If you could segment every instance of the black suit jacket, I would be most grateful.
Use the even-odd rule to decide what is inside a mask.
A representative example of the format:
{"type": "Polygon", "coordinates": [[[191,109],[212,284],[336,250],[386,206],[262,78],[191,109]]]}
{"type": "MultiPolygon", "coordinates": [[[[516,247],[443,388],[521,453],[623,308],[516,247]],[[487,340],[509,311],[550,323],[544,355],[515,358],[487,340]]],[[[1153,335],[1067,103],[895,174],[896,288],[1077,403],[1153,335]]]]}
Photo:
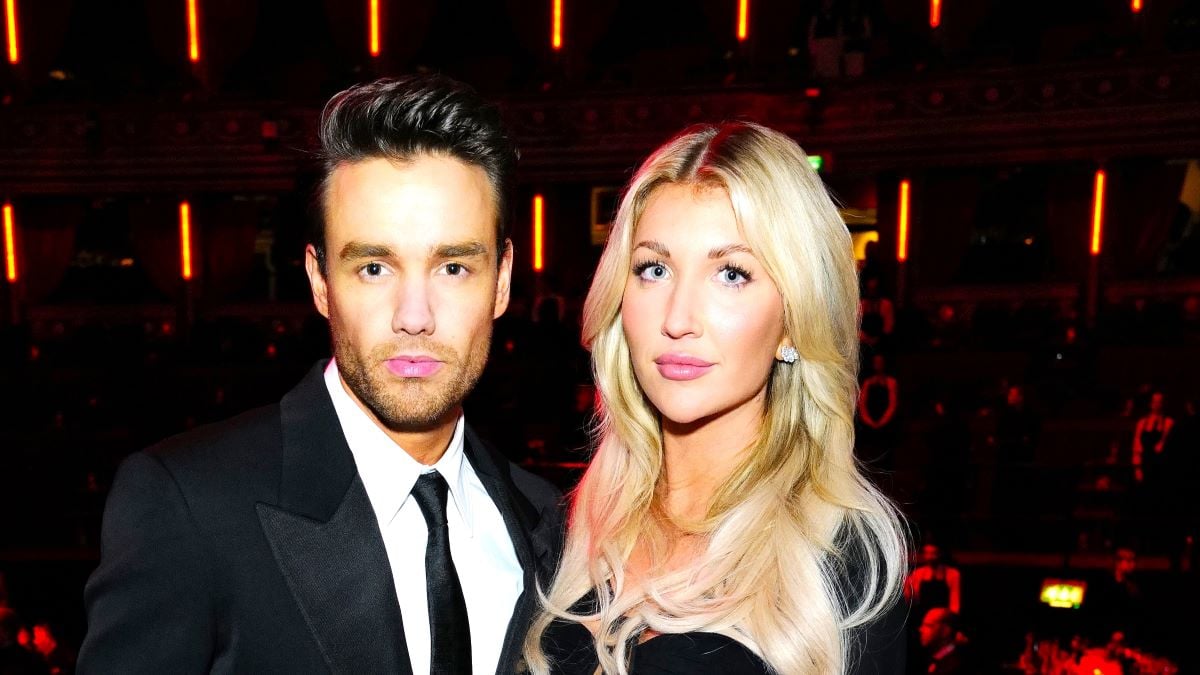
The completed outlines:
{"type": "MultiPolygon", "coordinates": [[[[304,672],[411,673],[401,614],[381,533],[323,380],[324,362],[317,365],[281,402],[171,439],[125,459],[117,474],[105,508],[100,563],[84,590],[89,625],[77,665],[80,673],[304,672]]],[[[513,672],[536,604],[536,582],[546,588],[562,547],[563,523],[559,492],[545,481],[513,465],[466,428],[464,453],[502,514],[526,578],[509,626],[497,672],[513,672]]]]}

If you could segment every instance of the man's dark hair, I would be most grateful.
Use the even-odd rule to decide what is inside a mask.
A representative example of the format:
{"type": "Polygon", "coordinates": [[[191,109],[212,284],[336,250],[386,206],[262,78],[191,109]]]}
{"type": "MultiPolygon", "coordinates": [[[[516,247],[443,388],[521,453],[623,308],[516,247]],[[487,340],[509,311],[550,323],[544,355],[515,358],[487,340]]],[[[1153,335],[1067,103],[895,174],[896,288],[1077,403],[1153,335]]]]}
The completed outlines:
{"type": "Polygon", "coordinates": [[[320,212],[314,220],[315,229],[308,239],[314,247],[322,273],[326,273],[325,228],[325,200],[330,178],[339,165],[379,158],[405,162],[424,154],[451,157],[484,170],[492,188],[496,213],[497,255],[502,254],[507,236],[513,177],[518,155],[515,145],[503,123],[499,109],[482,98],[468,85],[441,75],[423,75],[381,79],[349,88],[332,97],[322,112],[319,130],[323,176],[318,189],[320,212]]]}

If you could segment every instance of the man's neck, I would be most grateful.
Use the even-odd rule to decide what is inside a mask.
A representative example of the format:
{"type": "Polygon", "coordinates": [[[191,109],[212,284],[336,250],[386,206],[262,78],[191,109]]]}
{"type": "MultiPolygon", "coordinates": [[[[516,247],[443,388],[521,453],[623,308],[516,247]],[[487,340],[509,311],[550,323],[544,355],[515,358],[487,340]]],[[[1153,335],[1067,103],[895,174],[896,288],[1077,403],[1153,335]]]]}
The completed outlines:
{"type": "Polygon", "coordinates": [[[359,409],[363,411],[373,423],[401,448],[415,460],[425,466],[431,466],[437,463],[445,453],[453,436],[458,420],[462,415],[461,404],[453,407],[439,420],[427,428],[396,430],[386,424],[367,406],[355,394],[339,374],[339,381],[343,389],[359,409]]]}
{"type": "Polygon", "coordinates": [[[394,431],[380,425],[387,435],[419,463],[426,466],[431,466],[437,463],[447,451],[455,429],[456,423],[461,411],[457,410],[447,423],[440,423],[435,429],[410,432],[404,432],[394,431]]]}

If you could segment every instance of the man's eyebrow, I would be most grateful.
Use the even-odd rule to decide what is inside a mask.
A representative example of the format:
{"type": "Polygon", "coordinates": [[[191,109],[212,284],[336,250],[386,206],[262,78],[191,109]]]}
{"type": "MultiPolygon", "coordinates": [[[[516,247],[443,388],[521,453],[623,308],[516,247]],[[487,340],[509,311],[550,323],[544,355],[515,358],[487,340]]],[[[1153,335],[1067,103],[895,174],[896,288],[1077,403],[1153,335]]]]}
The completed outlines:
{"type": "Polygon", "coordinates": [[[448,258],[463,258],[483,256],[488,253],[488,246],[482,242],[476,241],[469,241],[460,243],[448,244],[439,246],[434,249],[434,256],[441,259],[448,258]]]}
{"type": "Polygon", "coordinates": [[[709,259],[717,259],[725,257],[734,253],[745,253],[753,255],[752,251],[748,246],[741,244],[732,244],[721,247],[711,249],[708,254],[709,259]]]}
{"type": "Polygon", "coordinates": [[[394,256],[391,248],[385,245],[379,244],[374,244],[357,241],[351,241],[346,244],[339,253],[339,258],[344,261],[348,261],[365,258],[385,258],[394,256]]]}
{"type": "Polygon", "coordinates": [[[668,248],[663,244],[655,240],[643,240],[636,245],[635,248],[645,247],[653,251],[662,257],[669,258],[670,254],[668,248]]]}

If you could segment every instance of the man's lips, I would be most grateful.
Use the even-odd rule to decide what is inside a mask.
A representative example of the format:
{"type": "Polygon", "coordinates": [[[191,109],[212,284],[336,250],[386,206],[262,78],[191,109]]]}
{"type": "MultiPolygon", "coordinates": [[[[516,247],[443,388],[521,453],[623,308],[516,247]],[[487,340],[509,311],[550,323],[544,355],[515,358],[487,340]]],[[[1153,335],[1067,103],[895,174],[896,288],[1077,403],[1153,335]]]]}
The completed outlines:
{"type": "Polygon", "coordinates": [[[405,378],[423,378],[431,376],[439,371],[446,363],[434,357],[426,355],[400,355],[385,360],[386,368],[394,375],[405,378]]]}

